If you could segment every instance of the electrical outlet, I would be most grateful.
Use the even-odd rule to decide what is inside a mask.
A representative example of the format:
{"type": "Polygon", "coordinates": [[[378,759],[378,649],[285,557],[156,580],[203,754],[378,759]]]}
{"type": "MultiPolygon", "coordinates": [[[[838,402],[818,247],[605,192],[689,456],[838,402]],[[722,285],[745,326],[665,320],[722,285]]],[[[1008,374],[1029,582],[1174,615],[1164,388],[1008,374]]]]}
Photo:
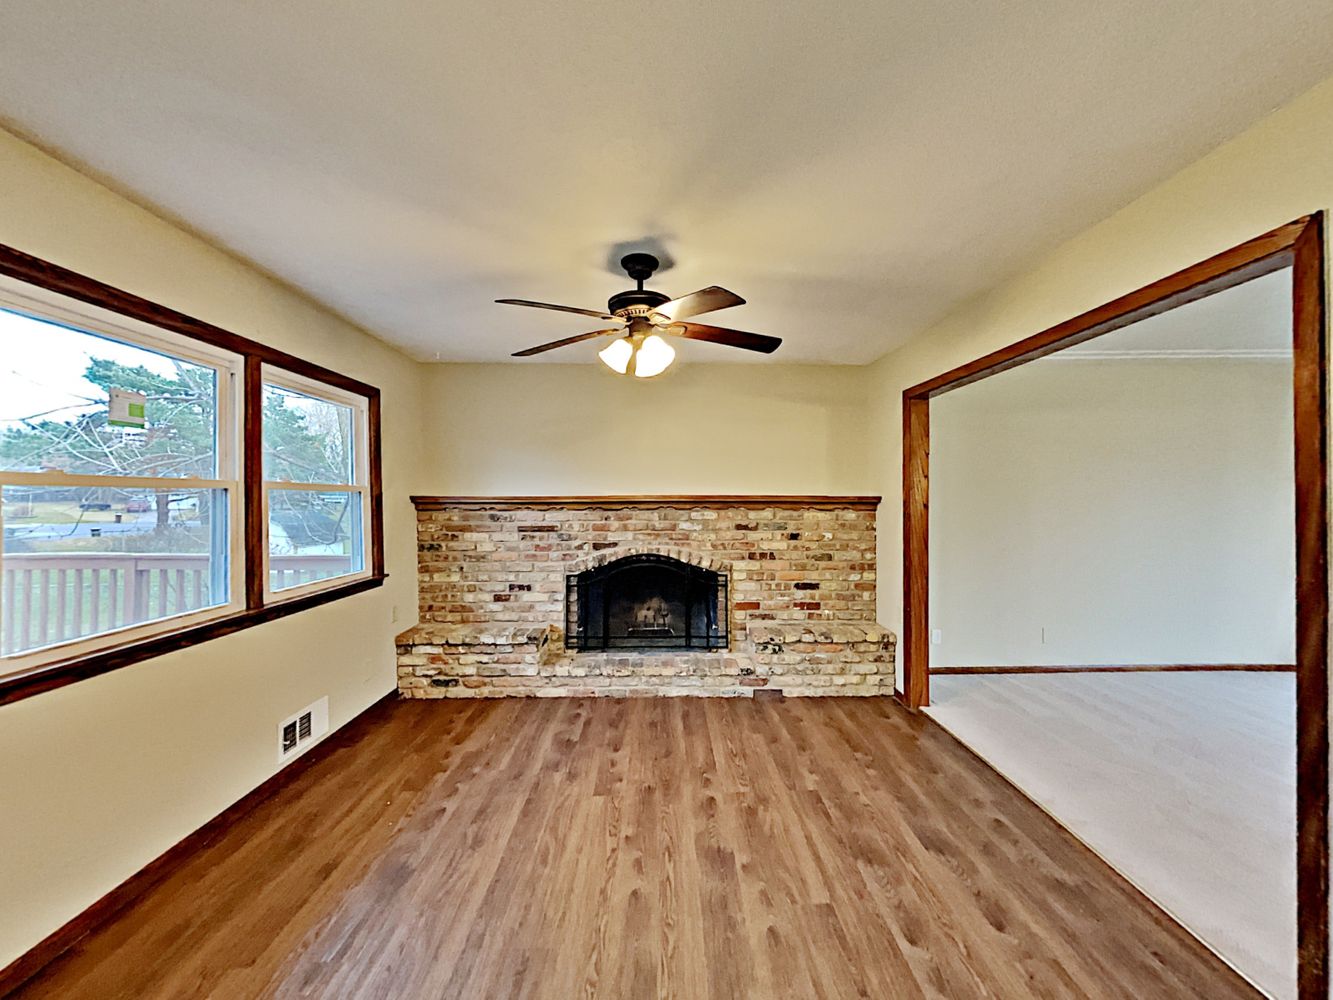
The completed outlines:
{"type": "Polygon", "coordinates": [[[391,623],[398,623],[400,619],[400,613],[399,606],[395,604],[392,606],[391,613],[391,623]]]}
{"type": "Polygon", "coordinates": [[[937,628],[938,629],[932,629],[931,636],[931,643],[934,645],[938,645],[942,643],[942,630],[937,628]]]}

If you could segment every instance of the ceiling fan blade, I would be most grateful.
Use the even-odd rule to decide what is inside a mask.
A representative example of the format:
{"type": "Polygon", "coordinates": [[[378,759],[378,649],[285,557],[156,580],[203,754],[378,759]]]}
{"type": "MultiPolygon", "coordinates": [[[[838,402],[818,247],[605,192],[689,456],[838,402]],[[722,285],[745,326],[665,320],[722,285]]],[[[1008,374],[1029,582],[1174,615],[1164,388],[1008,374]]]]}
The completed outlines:
{"type": "Polygon", "coordinates": [[[716,286],[711,286],[667,302],[652,311],[674,321],[709,312],[744,304],[745,300],[729,290],[716,286]]]}
{"type": "Polygon", "coordinates": [[[623,328],[613,328],[593,331],[565,338],[513,353],[511,357],[526,357],[546,352],[558,348],[602,336],[613,334],[624,334],[623,328]]]}
{"type": "Polygon", "coordinates": [[[782,343],[781,338],[707,325],[690,323],[673,323],[663,331],[689,339],[705,341],[768,354],[774,352],[782,343]]]}
{"type": "Polygon", "coordinates": [[[619,317],[608,313],[566,306],[519,299],[500,299],[495,301],[500,304],[509,304],[577,314],[612,321],[619,320],[619,317]]]}

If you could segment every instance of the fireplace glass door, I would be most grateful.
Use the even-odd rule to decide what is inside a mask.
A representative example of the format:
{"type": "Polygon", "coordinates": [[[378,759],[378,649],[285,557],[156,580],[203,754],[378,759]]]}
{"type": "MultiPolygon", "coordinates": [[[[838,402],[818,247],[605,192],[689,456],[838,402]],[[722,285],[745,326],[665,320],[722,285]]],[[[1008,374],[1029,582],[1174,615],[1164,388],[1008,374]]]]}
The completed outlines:
{"type": "Polygon", "coordinates": [[[589,571],[567,577],[566,620],[566,646],[582,650],[702,650],[727,648],[727,576],[662,555],[645,554],[625,557],[589,571]]]}

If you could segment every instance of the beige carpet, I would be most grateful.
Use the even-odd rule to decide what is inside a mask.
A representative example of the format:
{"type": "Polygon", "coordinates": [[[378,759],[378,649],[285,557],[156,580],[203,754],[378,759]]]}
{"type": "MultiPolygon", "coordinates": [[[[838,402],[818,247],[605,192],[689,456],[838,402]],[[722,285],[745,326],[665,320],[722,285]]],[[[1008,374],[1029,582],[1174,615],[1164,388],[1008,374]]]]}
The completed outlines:
{"type": "Polygon", "coordinates": [[[1267,993],[1282,1000],[1296,996],[1295,865],[1295,732],[1294,675],[1282,673],[1129,673],[1048,675],[932,676],[930,714],[1014,782],[1116,868],[1267,993]]]}

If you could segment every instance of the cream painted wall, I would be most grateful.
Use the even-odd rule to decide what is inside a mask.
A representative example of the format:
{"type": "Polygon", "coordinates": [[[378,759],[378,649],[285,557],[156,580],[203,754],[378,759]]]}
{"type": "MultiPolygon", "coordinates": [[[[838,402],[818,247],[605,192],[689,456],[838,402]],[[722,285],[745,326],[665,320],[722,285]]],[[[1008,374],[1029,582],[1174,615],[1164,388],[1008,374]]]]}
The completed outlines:
{"type": "Polygon", "coordinates": [[[392,636],[415,619],[414,513],[407,500],[418,461],[420,366],[285,288],[7,134],[0,132],[0,241],[377,385],[382,390],[388,584],[382,588],[0,708],[0,968],[278,770],[274,728],[281,718],[328,694],[332,728],[342,724],[395,687],[392,636]]]}
{"type": "Polygon", "coordinates": [[[1171,359],[1057,360],[1052,357],[936,397],[931,410],[931,624],[943,640],[930,649],[934,666],[1142,663],[1294,663],[1295,564],[1291,365],[1289,359],[1171,359]]]}
{"type": "MultiPolygon", "coordinates": [[[[1091,229],[1063,245],[1029,272],[976,299],[871,367],[871,419],[874,429],[877,491],[887,496],[901,496],[901,392],[905,388],[1037,332],[1301,216],[1333,206],[1333,83],[1331,79],[1294,101],[1091,229]]],[[[881,507],[879,528],[880,620],[901,630],[901,508],[888,503],[881,507]]]]}
{"type": "Polygon", "coordinates": [[[638,383],[616,376],[601,365],[516,365],[444,364],[427,366],[424,413],[427,428],[423,461],[427,492],[450,495],[521,494],[743,493],[848,494],[873,492],[866,421],[865,368],[843,366],[681,365],[659,379],[638,383]]]}

